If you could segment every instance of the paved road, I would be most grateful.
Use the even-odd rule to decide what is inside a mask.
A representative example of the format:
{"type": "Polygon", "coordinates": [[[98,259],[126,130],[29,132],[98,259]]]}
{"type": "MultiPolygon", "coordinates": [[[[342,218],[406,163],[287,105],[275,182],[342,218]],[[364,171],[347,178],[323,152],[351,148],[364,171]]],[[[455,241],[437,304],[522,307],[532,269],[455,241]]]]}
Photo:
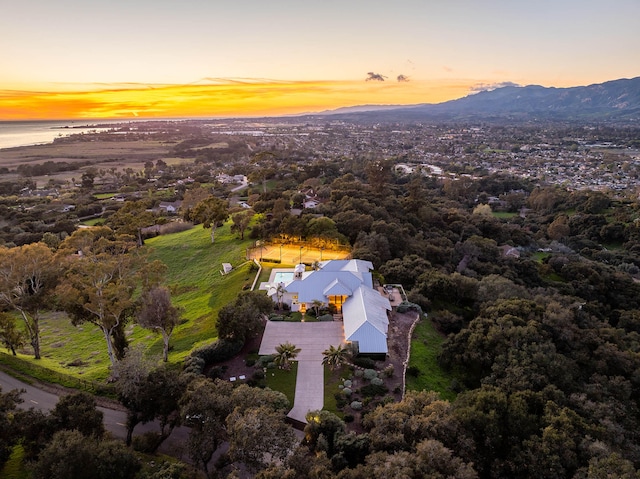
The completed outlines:
{"type": "MultiPolygon", "coordinates": [[[[51,411],[58,402],[59,396],[39,388],[20,381],[0,371],[0,385],[3,393],[16,389],[22,389],[26,390],[22,395],[23,401],[18,407],[25,409],[33,408],[44,411],[51,411]]],[[[158,451],[187,461],[185,444],[188,437],[189,429],[185,427],[175,428],[170,437],[168,437],[158,451]]],[[[126,436],[126,411],[105,407],[97,407],[103,412],[105,428],[115,437],[124,440],[126,436]]],[[[159,432],[159,426],[155,421],[142,425],[137,425],[134,431],[135,436],[151,431],[159,432]]]]}

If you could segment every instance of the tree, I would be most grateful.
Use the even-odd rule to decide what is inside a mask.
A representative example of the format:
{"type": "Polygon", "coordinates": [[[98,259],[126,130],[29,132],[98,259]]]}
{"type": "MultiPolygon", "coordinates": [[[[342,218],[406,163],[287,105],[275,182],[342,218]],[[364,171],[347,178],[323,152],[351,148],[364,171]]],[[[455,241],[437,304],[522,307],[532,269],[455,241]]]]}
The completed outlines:
{"type": "Polygon", "coordinates": [[[155,367],[155,363],[154,359],[145,357],[141,347],[138,347],[129,349],[126,356],[116,364],[112,366],[112,375],[117,378],[116,387],[120,401],[127,407],[127,435],[126,440],[127,446],[131,444],[134,429],[138,423],[150,421],[153,417],[153,411],[142,397],[148,376],[155,367]]]}
{"type": "Polygon", "coordinates": [[[53,290],[56,267],[51,250],[45,245],[41,243],[36,243],[13,248],[0,247],[0,304],[17,311],[22,319],[36,359],[40,359],[40,313],[49,303],[49,293],[53,290]]]}
{"type": "Polygon", "coordinates": [[[554,240],[560,240],[566,237],[570,234],[570,228],[568,223],[568,219],[566,215],[558,215],[554,220],[548,227],[547,232],[548,237],[554,240]]]}
{"type": "Polygon", "coordinates": [[[182,215],[185,221],[193,221],[193,210],[197,204],[209,197],[211,193],[208,189],[200,187],[195,187],[186,191],[184,195],[180,209],[182,215]]]}
{"type": "Polygon", "coordinates": [[[22,402],[20,395],[23,391],[14,390],[4,394],[0,386],[0,431],[3,431],[0,435],[0,469],[10,456],[13,444],[18,440],[14,421],[16,420],[14,413],[18,404],[22,402]]]}
{"type": "Polygon", "coordinates": [[[279,345],[275,348],[277,353],[274,359],[274,362],[279,365],[281,369],[289,370],[291,366],[290,367],[290,362],[295,359],[301,350],[294,345],[287,341],[284,343],[279,345]]]}
{"type": "Polygon", "coordinates": [[[175,326],[179,324],[181,309],[172,305],[170,293],[168,289],[164,287],[156,286],[144,292],[141,299],[141,307],[138,313],[138,322],[142,327],[153,330],[160,333],[163,338],[163,361],[168,362],[169,341],[175,326]]]}
{"type": "Polygon", "coordinates": [[[322,301],[317,299],[314,299],[311,304],[311,306],[314,311],[316,317],[320,315],[319,314],[320,308],[321,308],[326,304],[322,301]]]}
{"type": "Polygon", "coordinates": [[[123,206],[106,220],[105,224],[110,227],[119,234],[127,234],[137,237],[138,246],[143,246],[142,229],[155,224],[155,217],[148,209],[144,200],[126,202],[123,206]]]}
{"type": "Polygon", "coordinates": [[[8,313],[0,312],[0,341],[6,346],[7,350],[10,350],[15,357],[16,355],[16,349],[22,347],[25,343],[25,339],[23,333],[16,327],[16,323],[13,317],[11,317],[8,313]]]}
{"type": "Polygon", "coordinates": [[[240,293],[234,302],[228,304],[221,308],[218,314],[217,328],[219,338],[230,340],[245,340],[256,335],[264,323],[267,314],[273,310],[273,301],[268,297],[262,293],[249,291],[240,293]]]}
{"type": "Polygon", "coordinates": [[[105,431],[103,420],[103,413],[97,409],[97,405],[94,397],[84,392],[77,392],[64,396],[62,396],[51,413],[51,419],[55,430],[76,430],[85,436],[102,437],[105,431]]]}
{"type": "Polygon", "coordinates": [[[78,431],[61,431],[55,434],[52,440],[41,453],[32,470],[34,479],[128,479],[133,478],[140,468],[140,464],[134,453],[125,447],[120,441],[112,440],[99,440],[95,438],[87,438],[78,431]]]}
{"type": "Polygon", "coordinates": [[[240,239],[243,240],[245,231],[249,225],[254,214],[253,210],[248,210],[244,209],[244,210],[232,214],[231,216],[233,223],[231,226],[231,231],[240,233],[240,239]]]}
{"type": "Polygon", "coordinates": [[[322,437],[327,441],[327,453],[330,457],[334,452],[334,445],[337,437],[345,433],[346,427],[344,421],[334,414],[325,410],[318,411],[309,411],[305,416],[307,423],[304,430],[305,436],[305,440],[313,451],[318,444],[318,440],[322,437]]]}
{"type": "Polygon", "coordinates": [[[89,190],[93,188],[94,184],[94,180],[96,176],[96,174],[95,170],[91,168],[82,173],[81,178],[81,184],[83,189],[89,190]]]}
{"type": "Polygon", "coordinates": [[[216,227],[227,219],[229,215],[229,211],[227,202],[214,196],[211,196],[199,202],[194,208],[192,216],[197,221],[202,222],[204,228],[211,228],[211,242],[214,244],[216,227]]]}
{"type": "Polygon", "coordinates": [[[185,388],[184,382],[177,371],[171,370],[164,366],[157,366],[157,360],[145,358],[141,348],[134,348],[129,350],[124,359],[118,362],[114,369],[114,374],[117,378],[116,387],[120,401],[127,407],[127,444],[131,445],[133,431],[137,424],[144,423],[157,419],[160,424],[160,431],[155,444],[155,449],[166,439],[180,422],[179,403],[185,388]]]}
{"type": "Polygon", "coordinates": [[[208,477],[208,465],[214,453],[227,439],[227,431],[226,418],[232,412],[234,404],[231,398],[233,387],[231,383],[219,380],[213,381],[207,378],[201,378],[194,381],[189,385],[181,401],[181,415],[186,426],[190,427],[188,446],[189,454],[194,463],[203,468],[208,477]]]}
{"type": "Polygon", "coordinates": [[[338,369],[346,360],[348,351],[341,343],[336,347],[332,345],[322,353],[323,355],[322,364],[328,366],[332,370],[338,369]]]}
{"type": "Polygon", "coordinates": [[[93,228],[89,230],[79,230],[63,242],[58,253],[67,264],[66,276],[56,290],[60,305],[71,317],[73,324],[88,322],[97,326],[103,333],[112,367],[119,358],[123,357],[126,346],[126,339],[124,335],[124,325],[133,316],[135,309],[133,295],[145,273],[145,258],[140,253],[135,242],[128,236],[117,236],[108,228],[93,228]],[[69,254],[72,250],[75,254],[69,254]]]}
{"type": "Polygon", "coordinates": [[[229,433],[229,455],[235,461],[243,462],[251,469],[255,471],[266,466],[272,462],[283,461],[292,451],[297,440],[293,429],[285,423],[285,416],[283,412],[276,412],[269,408],[262,406],[255,408],[251,408],[243,412],[235,411],[227,417],[227,425],[229,433]]]}

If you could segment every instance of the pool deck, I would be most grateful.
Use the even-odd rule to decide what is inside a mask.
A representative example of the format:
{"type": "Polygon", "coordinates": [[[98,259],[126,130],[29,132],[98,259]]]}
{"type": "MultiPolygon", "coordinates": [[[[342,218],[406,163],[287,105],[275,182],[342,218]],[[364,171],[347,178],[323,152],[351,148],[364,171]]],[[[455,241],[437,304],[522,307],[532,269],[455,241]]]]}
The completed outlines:
{"type": "Polygon", "coordinates": [[[291,273],[291,278],[281,282],[287,283],[292,280],[293,280],[294,268],[272,268],[268,282],[261,282],[258,289],[266,291],[272,285],[280,281],[276,281],[276,275],[279,273],[291,273]]]}

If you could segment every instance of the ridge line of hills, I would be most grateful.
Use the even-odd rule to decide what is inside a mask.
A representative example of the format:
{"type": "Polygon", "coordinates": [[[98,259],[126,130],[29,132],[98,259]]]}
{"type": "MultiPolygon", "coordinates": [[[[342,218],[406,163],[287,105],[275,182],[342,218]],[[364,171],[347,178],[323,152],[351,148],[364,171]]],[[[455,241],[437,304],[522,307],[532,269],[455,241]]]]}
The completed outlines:
{"type": "Polygon", "coordinates": [[[597,121],[606,120],[631,122],[640,120],[640,76],[630,79],[618,79],[599,84],[566,88],[546,87],[537,85],[521,86],[507,86],[477,93],[458,99],[436,104],[396,105],[363,105],[304,115],[308,117],[330,117],[352,120],[403,121],[444,120],[457,121],[503,119],[527,121],[535,120],[578,121],[597,121]]]}

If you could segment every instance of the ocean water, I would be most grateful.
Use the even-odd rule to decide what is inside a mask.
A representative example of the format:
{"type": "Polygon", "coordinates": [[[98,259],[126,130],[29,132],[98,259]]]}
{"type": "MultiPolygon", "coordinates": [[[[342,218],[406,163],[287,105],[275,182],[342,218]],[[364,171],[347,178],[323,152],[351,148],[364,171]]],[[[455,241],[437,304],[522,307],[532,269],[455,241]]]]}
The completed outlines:
{"type": "MultiPolygon", "coordinates": [[[[14,122],[0,121],[0,149],[41,144],[52,143],[55,138],[69,136],[73,134],[85,133],[91,131],[104,131],[108,128],[96,128],[92,122],[85,122],[77,121],[22,121],[14,122]]],[[[101,121],[100,124],[110,123],[101,121]]]]}

